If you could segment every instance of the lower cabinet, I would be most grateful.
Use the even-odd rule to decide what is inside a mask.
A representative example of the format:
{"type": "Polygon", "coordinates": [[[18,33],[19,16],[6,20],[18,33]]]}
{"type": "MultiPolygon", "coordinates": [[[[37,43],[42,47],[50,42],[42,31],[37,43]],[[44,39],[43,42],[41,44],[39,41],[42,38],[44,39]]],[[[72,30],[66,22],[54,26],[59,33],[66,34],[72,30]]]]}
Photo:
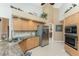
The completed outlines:
{"type": "Polygon", "coordinates": [[[39,45],[39,38],[37,37],[33,40],[35,40],[34,43],[34,47],[40,46],[39,45]]]}
{"type": "Polygon", "coordinates": [[[27,49],[28,50],[36,47],[39,46],[39,38],[37,37],[33,37],[35,38],[30,38],[26,41],[27,49]]]}
{"type": "Polygon", "coordinates": [[[73,48],[68,46],[68,45],[65,44],[65,50],[72,56],[79,56],[79,51],[74,49],[73,48]]]}
{"type": "Polygon", "coordinates": [[[35,42],[34,44],[34,39],[31,38],[26,41],[27,46],[27,50],[34,48],[34,46],[35,42]]]}
{"type": "Polygon", "coordinates": [[[23,40],[23,41],[19,43],[19,45],[22,51],[25,52],[27,47],[26,44],[26,40],[23,40]]]}
{"type": "Polygon", "coordinates": [[[32,49],[38,46],[39,46],[39,37],[31,37],[33,38],[26,39],[19,43],[20,46],[23,52],[27,51],[28,50],[32,49]]]}

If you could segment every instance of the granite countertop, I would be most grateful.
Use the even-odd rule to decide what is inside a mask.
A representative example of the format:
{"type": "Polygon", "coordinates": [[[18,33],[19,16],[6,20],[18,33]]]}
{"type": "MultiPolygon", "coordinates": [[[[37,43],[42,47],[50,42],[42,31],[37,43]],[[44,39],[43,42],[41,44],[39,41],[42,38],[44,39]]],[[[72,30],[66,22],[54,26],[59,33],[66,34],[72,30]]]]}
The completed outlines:
{"type": "MultiPolygon", "coordinates": [[[[23,41],[24,40],[29,39],[27,38],[38,37],[36,36],[29,36],[27,37],[22,37],[16,41],[14,42],[12,39],[11,43],[10,41],[2,40],[0,42],[0,56],[24,56],[24,54],[21,49],[19,45],[19,43],[23,41]]],[[[12,38],[14,39],[16,38],[12,38]]]]}
{"type": "Polygon", "coordinates": [[[10,43],[6,41],[0,41],[0,56],[23,56],[24,54],[21,50],[18,44],[14,45],[13,43],[10,43]]]}
{"type": "Polygon", "coordinates": [[[38,37],[36,36],[30,36],[26,37],[18,37],[12,39],[17,39],[16,38],[18,39],[16,41],[12,40],[12,42],[10,43],[17,44],[23,41],[24,40],[34,37],[38,37]]]}

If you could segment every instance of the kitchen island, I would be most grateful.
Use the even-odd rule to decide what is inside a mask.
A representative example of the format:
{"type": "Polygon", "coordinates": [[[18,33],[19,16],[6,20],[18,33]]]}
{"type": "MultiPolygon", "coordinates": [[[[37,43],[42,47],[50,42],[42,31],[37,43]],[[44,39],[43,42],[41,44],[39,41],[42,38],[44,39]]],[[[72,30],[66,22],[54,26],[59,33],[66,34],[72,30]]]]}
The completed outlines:
{"type": "MultiPolygon", "coordinates": [[[[1,40],[0,43],[0,56],[25,56],[25,53],[27,53],[27,51],[34,48],[39,46],[39,37],[35,36],[28,36],[30,37],[25,37],[21,38],[23,37],[19,38],[18,39],[18,40],[11,39],[13,40],[11,41],[5,40],[1,40]]],[[[16,39],[16,38],[15,37],[15,39],[16,39]]]]}
{"type": "Polygon", "coordinates": [[[18,43],[21,49],[25,54],[26,52],[27,51],[34,48],[39,46],[39,37],[32,37],[28,38],[24,38],[21,42],[18,43]]]}
{"type": "Polygon", "coordinates": [[[3,40],[1,41],[0,42],[0,56],[23,56],[24,54],[21,50],[18,44],[14,44],[13,42],[5,41],[7,40],[3,40]]]}

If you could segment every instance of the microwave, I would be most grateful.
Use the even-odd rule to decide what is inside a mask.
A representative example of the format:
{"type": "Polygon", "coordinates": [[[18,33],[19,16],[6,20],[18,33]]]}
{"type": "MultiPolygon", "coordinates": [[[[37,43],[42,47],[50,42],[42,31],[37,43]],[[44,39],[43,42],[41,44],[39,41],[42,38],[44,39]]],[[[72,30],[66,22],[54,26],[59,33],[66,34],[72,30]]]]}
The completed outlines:
{"type": "Polygon", "coordinates": [[[72,33],[77,34],[77,26],[76,25],[74,26],[66,26],[65,29],[65,33],[72,33]]]}

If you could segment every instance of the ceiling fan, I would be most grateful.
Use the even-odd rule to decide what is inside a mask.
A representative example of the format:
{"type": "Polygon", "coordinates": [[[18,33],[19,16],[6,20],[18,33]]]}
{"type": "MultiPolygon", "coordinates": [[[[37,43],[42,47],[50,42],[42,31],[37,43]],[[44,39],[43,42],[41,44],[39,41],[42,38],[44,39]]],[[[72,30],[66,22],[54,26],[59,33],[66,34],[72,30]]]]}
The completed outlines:
{"type": "MultiPolygon", "coordinates": [[[[54,5],[56,3],[49,3],[50,5],[54,5]]],[[[41,5],[47,4],[45,3],[41,3],[41,5]]]]}

